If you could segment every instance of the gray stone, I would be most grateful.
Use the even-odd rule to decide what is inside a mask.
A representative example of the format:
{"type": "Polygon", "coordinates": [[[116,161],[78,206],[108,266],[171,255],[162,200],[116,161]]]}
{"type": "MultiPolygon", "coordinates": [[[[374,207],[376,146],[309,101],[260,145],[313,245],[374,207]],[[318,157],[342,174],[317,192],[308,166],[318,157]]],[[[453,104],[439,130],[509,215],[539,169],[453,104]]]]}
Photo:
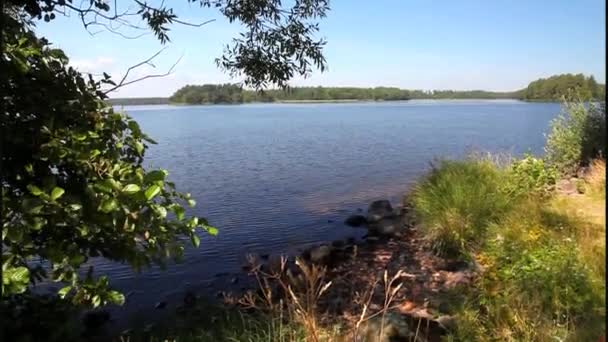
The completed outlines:
{"type": "Polygon", "coordinates": [[[367,216],[367,222],[376,222],[386,217],[390,217],[394,216],[393,208],[388,200],[379,200],[372,202],[369,206],[367,216]]]}
{"type": "Polygon", "coordinates": [[[403,341],[413,341],[416,335],[411,329],[407,321],[403,315],[393,312],[389,312],[383,317],[380,315],[373,318],[363,323],[359,329],[357,341],[364,342],[380,342],[403,341]]]}
{"type": "Polygon", "coordinates": [[[330,255],[332,250],[330,246],[325,245],[321,245],[321,246],[314,248],[310,251],[310,260],[314,263],[322,263],[327,261],[330,255]]]}
{"type": "Polygon", "coordinates": [[[369,229],[371,233],[379,235],[389,236],[393,235],[402,230],[402,223],[399,217],[394,217],[392,218],[384,218],[378,221],[368,225],[368,229],[369,229]]]}
{"type": "Polygon", "coordinates": [[[366,224],[367,222],[367,218],[361,215],[351,215],[343,222],[347,225],[353,227],[358,227],[366,224]]]}

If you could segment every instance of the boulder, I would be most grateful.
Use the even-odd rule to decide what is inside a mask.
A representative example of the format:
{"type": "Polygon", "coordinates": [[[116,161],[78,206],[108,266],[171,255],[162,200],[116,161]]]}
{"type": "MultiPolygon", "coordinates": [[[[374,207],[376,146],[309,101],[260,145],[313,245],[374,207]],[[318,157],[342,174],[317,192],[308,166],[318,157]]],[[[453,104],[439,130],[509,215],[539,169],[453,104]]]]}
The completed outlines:
{"type": "Polygon", "coordinates": [[[329,258],[332,250],[330,246],[324,245],[322,245],[312,249],[310,252],[310,260],[314,263],[322,263],[327,262],[329,258]]]}
{"type": "Polygon", "coordinates": [[[344,221],[344,225],[345,224],[352,227],[359,227],[366,224],[367,220],[365,216],[359,215],[351,215],[344,221]]]}
{"type": "Polygon", "coordinates": [[[368,227],[370,234],[377,235],[387,236],[391,236],[401,231],[402,229],[402,223],[399,217],[393,217],[391,218],[384,218],[376,222],[369,224],[368,227]]]}
{"type": "Polygon", "coordinates": [[[394,216],[393,208],[388,200],[379,200],[372,202],[369,206],[367,216],[367,222],[376,222],[381,220],[381,219],[394,216]]]}
{"type": "Polygon", "coordinates": [[[372,318],[364,322],[359,329],[357,341],[366,342],[380,342],[403,341],[415,341],[416,335],[412,330],[404,316],[395,312],[390,312],[383,316],[379,315],[372,318]]]}

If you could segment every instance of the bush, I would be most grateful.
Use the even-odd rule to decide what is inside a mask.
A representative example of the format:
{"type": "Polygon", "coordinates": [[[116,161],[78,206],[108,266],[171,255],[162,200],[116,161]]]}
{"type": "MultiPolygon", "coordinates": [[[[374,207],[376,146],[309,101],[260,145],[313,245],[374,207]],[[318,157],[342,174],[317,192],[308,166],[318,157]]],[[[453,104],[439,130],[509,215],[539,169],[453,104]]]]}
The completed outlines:
{"type": "Polygon", "coordinates": [[[510,198],[501,188],[500,184],[503,179],[503,172],[487,159],[469,159],[462,161],[441,161],[416,187],[413,192],[413,200],[416,216],[421,220],[422,226],[431,243],[433,249],[437,254],[447,256],[466,256],[471,248],[483,240],[487,226],[498,219],[506,211],[510,204],[510,198]]]}
{"type": "Polygon", "coordinates": [[[606,155],[606,136],[605,103],[597,104],[586,104],[580,101],[575,102],[565,102],[562,113],[551,123],[551,131],[547,139],[545,150],[548,160],[552,165],[556,167],[564,174],[571,174],[575,172],[579,166],[588,164],[594,158],[606,155]]]}
{"type": "Polygon", "coordinates": [[[3,147],[2,164],[0,171],[2,198],[2,296],[24,293],[30,284],[43,280],[61,283],[64,287],[58,291],[59,296],[69,298],[76,304],[85,304],[95,307],[109,303],[123,304],[125,296],[111,289],[108,277],[94,273],[93,266],[88,266],[88,272],[81,270],[91,258],[100,257],[128,264],[136,271],[153,264],[164,265],[166,261],[182,256],[184,238],[190,238],[195,246],[199,243],[199,230],[215,234],[216,229],[207,225],[204,219],[185,215],[185,207],[196,204],[189,195],[177,192],[174,184],[167,180],[168,171],[143,168],[143,160],[148,144],[154,143],[131,118],[108,107],[103,100],[105,96],[100,90],[103,82],[85,78],[68,64],[68,59],[61,50],[51,48],[48,41],[36,37],[34,32],[20,22],[2,14],[8,25],[2,32],[3,48],[2,60],[10,91],[3,99],[0,142],[3,147]]]}
{"type": "Polygon", "coordinates": [[[543,159],[535,158],[531,155],[527,155],[522,159],[513,161],[509,168],[509,176],[504,189],[512,196],[538,196],[545,198],[549,196],[554,189],[557,177],[557,171],[554,167],[547,165],[543,159]]]}

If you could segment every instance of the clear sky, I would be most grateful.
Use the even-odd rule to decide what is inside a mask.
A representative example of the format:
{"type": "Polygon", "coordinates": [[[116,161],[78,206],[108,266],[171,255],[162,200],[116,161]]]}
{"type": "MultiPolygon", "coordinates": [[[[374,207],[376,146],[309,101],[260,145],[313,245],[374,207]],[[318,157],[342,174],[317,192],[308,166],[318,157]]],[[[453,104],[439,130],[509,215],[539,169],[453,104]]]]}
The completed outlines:
{"type": "MultiPolygon", "coordinates": [[[[324,74],[317,71],[307,79],[294,79],[290,85],[359,86],[394,86],[410,89],[478,89],[503,91],[523,88],[533,79],[560,73],[582,73],[594,76],[598,82],[605,83],[605,2],[601,0],[478,0],[437,1],[423,0],[332,0],[330,4],[331,10],[321,24],[319,35],[328,41],[325,52],[329,68],[324,74]]],[[[226,82],[234,81],[215,66],[214,59],[220,56],[223,48],[239,32],[240,26],[226,22],[214,9],[202,9],[195,5],[188,5],[186,0],[170,0],[182,20],[199,22],[215,18],[219,20],[199,28],[176,25],[172,26],[170,36],[172,41],[154,63],[156,68],[148,66],[139,70],[133,77],[156,72],[163,73],[182,56],[173,74],[161,79],[150,79],[122,89],[113,97],[168,96],[183,85],[226,82]]],[[[83,29],[80,19],[73,15],[69,18],[60,17],[49,24],[38,23],[38,32],[67,52],[72,64],[81,70],[96,73],[105,71],[117,79],[131,66],[149,57],[162,47],[151,35],[130,41],[108,32],[102,32],[92,36],[83,29]]]]}

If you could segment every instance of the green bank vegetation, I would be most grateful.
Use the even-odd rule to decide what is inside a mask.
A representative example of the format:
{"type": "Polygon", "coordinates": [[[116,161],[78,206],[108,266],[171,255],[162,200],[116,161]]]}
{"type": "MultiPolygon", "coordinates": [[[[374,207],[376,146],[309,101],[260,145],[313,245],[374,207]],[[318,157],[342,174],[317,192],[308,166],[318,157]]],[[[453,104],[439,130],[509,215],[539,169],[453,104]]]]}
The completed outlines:
{"type": "Polygon", "coordinates": [[[573,341],[594,341],[605,334],[605,162],[598,158],[605,155],[605,138],[602,134],[605,123],[605,109],[603,105],[586,107],[580,103],[566,104],[566,112],[553,123],[553,129],[548,138],[546,160],[528,156],[521,160],[505,161],[498,158],[472,158],[461,161],[443,161],[420,182],[413,193],[413,200],[425,234],[436,252],[446,256],[475,261],[484,270],[473,287],[457,290],[461,293],[452,297],[450,312],[458,317],[458,324],[450,339],[456,341],[545,341],[550,340],[573,341]],[[584,185],[578,189],[585,194],[564,195],[555,189],[557,184],[566,180],[581,166],[588,167],[585,177],[578,180],[584,185]],[[579,121],[591,121],[589,129],[581,130],[579,121]],[[604,146],[591,155],[585,152],[593,147],[604,146]],[[591,140],[586,137],[600,138],[604,140],[591,140]]]}

